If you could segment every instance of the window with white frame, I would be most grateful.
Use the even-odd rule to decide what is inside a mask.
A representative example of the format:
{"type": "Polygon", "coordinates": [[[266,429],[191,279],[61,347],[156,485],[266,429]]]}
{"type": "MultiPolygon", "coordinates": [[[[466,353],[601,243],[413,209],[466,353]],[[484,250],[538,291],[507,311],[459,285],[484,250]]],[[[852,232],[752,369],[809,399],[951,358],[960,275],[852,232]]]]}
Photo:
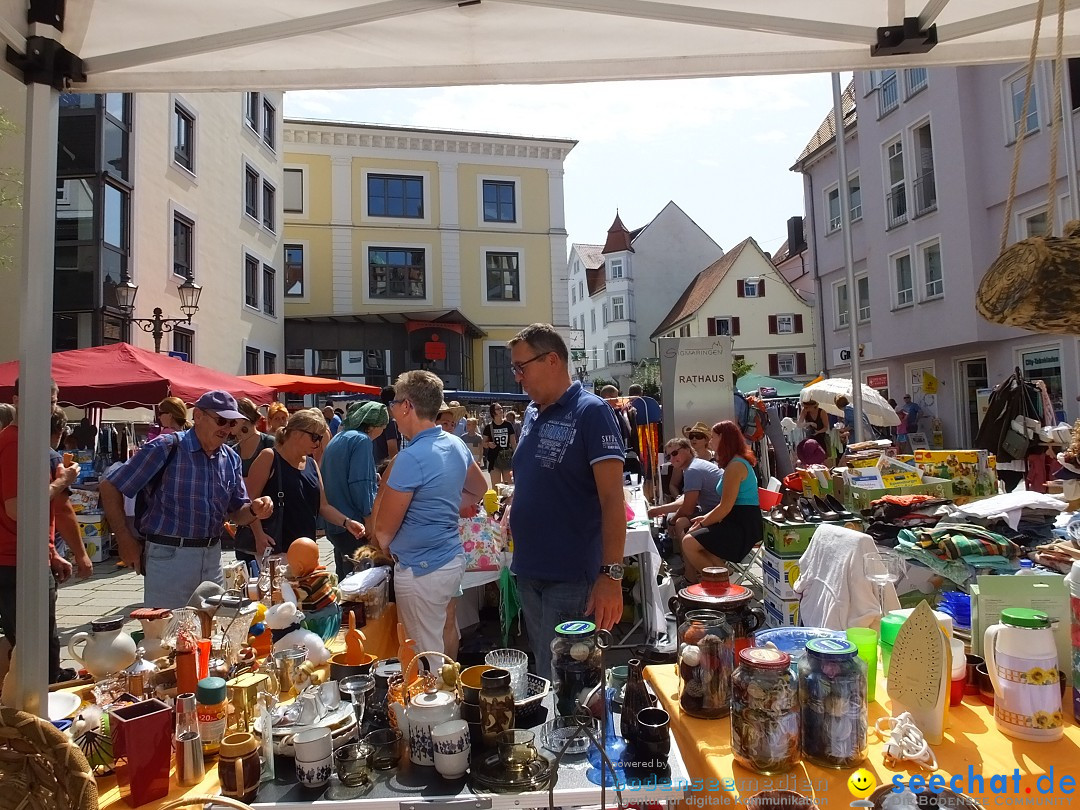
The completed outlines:
{"type": "Polygon", "coordinates": [[[913,191],[915,206],[914,216],[920,216],[937,208],[936,187],[931,126],[928,121],[913,130],[913,142],[915,150],[915,177],[913,181],[913,191]]]}
{"type": "Polygon", "coordinates": [[[760,281],[757,279],[747,279],[742,282],[743,288],[743,297],[752,298],[759,297],[759,291],[760,281]]]}
{"type": "Polygon", "coordinates": [[[196,118],[193,112],[179,102],[174,102],[173,147],[174,163],[194,174],[195,168],[195,138],[196,118]]]}
{"type": "Polygon", "coordinates": [[[610,262],[610,279],[622,279],[624,275],[623,259],[612,259],[610,262]]]}
{"type": "Polygon", "coordinates": [[[584,300],[583,287],[583,282],[579,280],[578,285],[578,299],[582,301],[584,300]]]}
{"type": "Polygon", "coordinates": [[[857,175],[849,180],[849,192],[850,214],[852,222],[859,221],[862,217],[861,192],[861,185],[859,176],[857,175]]]}
{"type": "Polygon", "coordinates": [[[368,215],[372,217],[384,217],[414,219],[424,219],[424,178],[420,176],[369,174],[367,178],[367,193],[368,215]]]}
{"type": "Polygon", "coordinates": [[[614,296],[611,301],[612,311],[612,320],[619,321],[627,319],[626,318],[625,298],[621,296],[614,296]]]}
{"type": "Polygon", "coordinates": [[[244,261],[244,300],[246,306],[258,309],[259,305],[258,285],[259,281],[260,262],[258,258],[246,253],[244,261]]]}
{"type": "Polygon", "coordinates": [[[594,307],[590,311],[590,330],[593,334],[597,331],[596,316],[596,311],[594,307]]]}
{"type": "Polygon", "coordinates": [[[884,116],[898,108],[900,99],[899,87],[896,69],[887,69],[880,72],[878,104],[878,110],[879,118],[884,116]]]}
{"type": "Polygon", "coordinates": [[[904,71],[905,75],[906,95],[909,98],[927,87],[928,77],[926,68],[911,68],[904,71]]]}
{"type": "Polygon", "coordinates": [[[185,278],[193,278],[194,234],[194,221],[185,216],[174,212],[173,221],[173,274],[185,278]]]}
{"type": "Polygon", "coordinates": [[[249,128],[258,133],[260,129],[262,103],[261,94],[257,92],[248,92],[244,94],[244,119],[245,123],[249,128]]]}
{"type": "Polygon", "coordinates": [[[840,197],[839,188],[837,187],[826,192],[828,212],[828,233],[834,232],[840,229],[842,224],[840,197]]]}
{"type": "Polygon", "coordinates": [[[733,326],[733,318],[729,317],[714,317],[709,319],[707,332],[708,331],[709,336],[715,335],[722,336],[733,336],[735,333],[733,326]]]}
{"type": "Polygon", "coordinates": [[[886,201],[887,227],[891,228],[904,223],[907,219],[907,203],[903,147],[899,138],[885,146],[886,170],[886,201]]]}
{"type": "Polygon", "coordinates": [[[261,136],[264,144],[272,150],[276,149],[276,110],[273,104],[264,97],[262,103],[262,129],[261,136]]]}
{"type": "Polygon", "coordinates": [[[276,231],[276,190],[274,186],[264,179],[262,183],[262,224],[267,230],[276,231]]]}
{"type": "Polygon", "coordinates": [[[776,317],[776,326],[777,334],[794,334],[795,330],[795,318],[794,314],[778,314],[776,317]]]}
{"type": "Polygon", "coordinates": [[[304,205],[304,170],[297,168],[285,168],[283,174],[283,205],[285,213],[303,214],[305,210],[304,205]]]}
{"type": "Polygon", "coordinates": [[[610,322],[609,311],[609,307],[608,303],[603,303],[602,308],[603,323],[605,326],[610,322]]]}
{"type": "Polygon", "coordinates": [[[691,337],[691,328],[690,323],[680,326],[678,334],[679,337],[691,337]]]}
{"type": "Polygon", "coordinates": [[[490,180],[482,180],[483,208],[483,218],[485,222],[513,223],[517,221],[516,202],[516,183],[512,181],[490,180]]]}
{"type": "Polygon", "coordinates": [[[795,375],[797,366],[796,357],[794,353],[779,353],[776,355],[777,367],[777,374],[784,376],[791,376],[795,375]]]}
{"type": "Polygon", "coordinates": [[[943,297],[943,275],[941,257],[940,244],[936,242],[922,247],[922,259],[924,278],[924,295],[926,300],[943,297]]]}
{"type": "Polygon", "coordinates": [[[426,250],[417,248],[370,247],[368,251],[369,281],[369,297],[384,299],[426,299],[426,250]]]}
{"type": "Polygon", "coordinates": [[[896,290],[896,306],[901,307],[911,305],[914,299],[914,286],[910,254],[905,253],[894,258],[894,271],[896,290]]]}
{"type": "Polygon", "coordinates": [[[260,185],[261,179],[257,170],[247,164],[245,167],[244,196],[245,214],[258,221],[259,215],[260,191],[260,185]]]}
{"type": "Polygon", "coordinates": [[[837,313],[836,322],[838,328],[846,327],[849,322],[849,311],[850,307],[849,302],[848,290],[846,282],[842,282],[835,285],[836,315],[837,313]]]}
{"type": "MultiPolygon", "coordinates": [[[[834,232],[842,228],[840,195],[838,187],[826,191],[828,214],[828,233],[834,232]]],[[[852,222],[862,219],[861,186],[859,178],[857,175],[849,180],[849,194],[850,216],[852,222]]]]}
{"type": "Polygon", "coordinates": [[[304,246],[297,244],[285,244],[284,249],[284,267],[285,271],[284,288],[284,297],[303,297],[305,293],[306,282],[304,254],[304,246]]]}
{"type": "Polygon", "coordinates": [[[613,344],[613,355],[615,363],[622,363],[627,362],[627,346],[625,342],[621,341],[618,341],[613,344]]]}
{"type": "Polygon", "coordinates": [[[260,364],[261,354],[259,349],[249,347],[245,349],[245,374],[250,375],[260,374],[260,364]]]}
{"type": "Polygon", "coordinates": [[[858,310],[858,320],[860,323],[869,321],[871,312],[870,306],[869,283],[869,278],[866,274],[856,279],[858,310]]]}
{"type": "Polygon", "coordinates": [[[1024,213],[1020,215],[1021,225],[1021,238],[1049,235],[1049,231],[1047,213],[1046,207],[1038,210],[1024,213]]]}
{"type": "Polygon", "coordinates": [[[488,302],[501,301],[521,301],[519,266],[519,254],[515,252],[494,252],[488,251],[486,255],[486,270],[487,298],[488,302]]]}
{"type": "Polygon", "coordinates": [[[571,286],[571,294],[572,304],[577,304],[577,286],[571,286]]]}
{"type": "Polygon", "coordinates": [[[1039,130],[1039,113],[1038,94],[1036,90],[1036,82],[1032,83],[1028,105],[1026,120],[1023,120],[1023,107],[1027,75],[1025,70],[1015,74],[1005,80],[1006,107],[1010,115],[1009,124],[1010,142],[1017,138],[1039,130]]]}
{"type": "Polygon", "coordinates": [[[274,316],[276,313],[276,270],[271,265],[263,264],[262,285],[263,312],[267,315],[274,316]]]}

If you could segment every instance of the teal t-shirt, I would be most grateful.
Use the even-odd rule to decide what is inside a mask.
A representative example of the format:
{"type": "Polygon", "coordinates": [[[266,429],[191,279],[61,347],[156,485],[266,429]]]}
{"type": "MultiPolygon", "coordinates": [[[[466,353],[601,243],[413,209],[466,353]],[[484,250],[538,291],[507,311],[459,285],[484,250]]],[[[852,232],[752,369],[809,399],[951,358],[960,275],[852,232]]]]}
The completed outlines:
{"type": "MultiPolygon", "coordinates": [[[[758,480],[756,472],[753,467],[748,461],[740,456],[734,457],[747,467],[747,476],[740,484],[736,500],[734,505],[759,505],[758,480]]],[[[717,495],[722,495],[723,480],[722,477],[720,481],[716,486],[717,495]]]]}

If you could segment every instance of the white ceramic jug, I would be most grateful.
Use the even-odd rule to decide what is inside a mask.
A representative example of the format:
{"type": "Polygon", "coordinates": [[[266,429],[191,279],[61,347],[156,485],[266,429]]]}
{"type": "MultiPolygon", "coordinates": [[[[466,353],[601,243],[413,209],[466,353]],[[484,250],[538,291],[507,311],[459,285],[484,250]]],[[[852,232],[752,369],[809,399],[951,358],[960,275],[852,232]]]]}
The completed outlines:
{"type": "Polygon", "coordinates": [[[109,675],[121,672],[128,668],[137,658],[137,645],[130,635],[122,632],[124,617],[111,617],[92,620],[90,632],[78,632],[69,641],[68,648],[71,658],[76,661],[96,679],[100,679],[109,675]],[[74,648],[85,640],[84,655],[79,655],[74,648]]]}
{"type": "Polygon", "coordinates": [[[1055,741],[1063,737],[1062,707],[1056,647],[1047,613],[1026,608],[1008,608],[1001,611],[1000,623],[987,627],[984,637],[984,651],[987,667],[995,692],[994,714],[997,727],[1002,733],[1016,738],[1034,741],[1055,741]]]}

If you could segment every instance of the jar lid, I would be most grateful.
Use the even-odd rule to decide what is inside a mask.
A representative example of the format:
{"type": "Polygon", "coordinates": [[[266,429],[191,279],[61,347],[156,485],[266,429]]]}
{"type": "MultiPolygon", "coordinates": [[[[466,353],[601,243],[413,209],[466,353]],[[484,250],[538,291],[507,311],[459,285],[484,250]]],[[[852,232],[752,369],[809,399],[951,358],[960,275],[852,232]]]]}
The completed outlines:
{"type": "Polygon", "coordinates": [[[225,701],[227,692],[226,687],[226,681],[218,677],[208,677],[198,681],[196,689],[196,696],[199,703],[205,705],[215,705],[225,701]]]}
{"type": "Polygon", "coordinates": [[[561,623],[554,628],[557,635],[570,638],[579,639],[596,633],[596,624],[585,620],[573,620],[561,623]]]}
{"type": "Polygon", "coordinates": [[[1049,616],[1044,612],[1027,608],[1006,608],[1001,611],[1001,622],[1012,626],[1026,628],[1045,628],[1050,626],[1049,616]]]}
{"type": "Polygon", "coordinates": [[[412,698],[411,703],[414,707],[421,708],[437,708],[447,706],[456,700],[455,696],[449,692],[441,691],[435,691],[433,692],[427,692],[417,695],[412,698]]]}
{"type": "Polygon", "coordinates": [[[857,648],[853,643],[845,639],[821,638],[810,639],[806,646],[807,652],[820,657],[851,658],[857,654],[857,648]]]}
{"type": "Polygon", "coordinates": [[[125,622],[124,616],[115,616],[113,617],[104,617],[96,619],[91,622],[91,628],[92,632],[107,632],[120,630],[125,622]]]}
{"type": "Polygon", "coordinates": [[[741,662],[755,668],[774,670],[783,670],[789,667],[791,659],[787,653],[771,648],[751,648],[740,649],[739,658],[741,662]]]}

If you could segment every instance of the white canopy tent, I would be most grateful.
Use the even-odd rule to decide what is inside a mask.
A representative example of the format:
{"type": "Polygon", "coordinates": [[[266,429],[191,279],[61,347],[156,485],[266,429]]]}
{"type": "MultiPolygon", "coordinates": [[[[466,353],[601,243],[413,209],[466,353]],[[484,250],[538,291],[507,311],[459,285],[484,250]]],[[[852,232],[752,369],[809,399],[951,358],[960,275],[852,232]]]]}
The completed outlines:
{"type": "MultiPolygon", "coordinates": [[[[1003,0],[776,0],[766,4],[744,0],[271,0],[189,0],[181,4],[157,0],[0,0],[0,39],[9,47],[5,69],[28,82],[20,348],[22,374],[20,479],[45,481],[49,353],[52,340],[53,259],[58,90],[67,86],[80,92],[284,90],[561,82],[815,72],[1024,61],[1030,48],[1037,4],[1003,0]]],[[[48,513],[44,487],[22,487],[19,498],[19,639],[14,700],[20,707],[39,713],[44,704],[47,644],[45,529],[48,513]]],[[[1080,54],[1080,0],[1066,0],[1065,53],[1080,54]]],[[[1054,25],[1044,25],[1038,51],[1042,59],[1054,55],[1054,25]]],[[[1057,4],[1050,0],[1044,13],[1055,13],[1057,4]]]]}

